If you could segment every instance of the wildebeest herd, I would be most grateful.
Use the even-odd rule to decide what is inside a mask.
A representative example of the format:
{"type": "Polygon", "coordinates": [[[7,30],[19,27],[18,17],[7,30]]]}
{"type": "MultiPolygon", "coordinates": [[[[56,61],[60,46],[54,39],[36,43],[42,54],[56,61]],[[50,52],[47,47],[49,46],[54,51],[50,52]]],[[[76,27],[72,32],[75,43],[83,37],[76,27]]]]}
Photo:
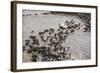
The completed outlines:
{"type": "Polygon", "coordinates": [[[56,29],[54,28],[45,29],[44,31],[36,33],[33,29],[30,33],[29,39],[25,40],[25,43],[23,47],[23,51],[25,51],[26,50],[28,54],[32,54],[31,60],[32,62],[36,62],[41,61],[39,62],[48,61],[56,61],[71,60],[75,60],[72,57],[72,53],[70,47],[71,46],[67,46],[66,41],[68,35],[72,34],[77,30],[81,29],[81,27],[85,26],[84,27],[83,29],[82,27],[84,33],[85,32],[89,32],[91,27],[90,25],[86,23],[83,25],[80,23],[76,24],[74,20],[72,18],[70,21],[66,21],[63,23],[63,27],[62,24],[58,24],[58,27],[56,29]]]}

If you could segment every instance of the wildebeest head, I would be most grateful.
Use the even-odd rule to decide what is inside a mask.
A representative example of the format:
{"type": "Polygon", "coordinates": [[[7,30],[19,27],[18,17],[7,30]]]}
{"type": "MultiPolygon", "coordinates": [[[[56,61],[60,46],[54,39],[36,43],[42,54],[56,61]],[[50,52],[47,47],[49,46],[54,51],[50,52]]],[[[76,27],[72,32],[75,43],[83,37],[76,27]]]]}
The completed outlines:
{"type": "Polygon", "coordinates": [[[45,30],[43,31],[45,32],[49,32],[49,30],[47,29],[45,30]]]}
{"type": "Polygon", "coordinates": [[[37,36],[30,35],[31,40],[32,39],[35,39],[36,37],[37,36]]]}
{"type": "Polygon", "coordinates": [[[38,34],[41,36],[45,35],[44,34],[44,32],[39,32],[38,34]]]}
{"type": "Polygon", "coordinates": [[[34,33],[33,29],[31,32],[32,33],[34,33]]]}

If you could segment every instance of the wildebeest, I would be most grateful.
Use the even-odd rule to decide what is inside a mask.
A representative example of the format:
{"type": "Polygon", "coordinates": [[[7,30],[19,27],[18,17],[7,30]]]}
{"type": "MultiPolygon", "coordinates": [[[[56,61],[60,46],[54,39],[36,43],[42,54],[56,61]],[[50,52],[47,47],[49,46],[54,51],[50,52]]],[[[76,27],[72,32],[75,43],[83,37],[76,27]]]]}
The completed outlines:
{"type": "MultiPolygon", "coordinates": [[[[28,46],[29,50],[28,48],[28,53],[32,53],[32,60],[33,62],[37,62],[38,60],[45,61],[59,61],[67,59],[67,60],[71,58],[70,46],[69,48],[68,46],[66,50],[66,44],[67,46],[66,42],[67,36],[76,31],[76,29],[80,29],[81,25],[81,23],[77,24],[74,23],[76,22],[72,19],[71,21],[66,21],[65,23],[59,24],[58,25],[56,29],[52,28],[42,30],[44,31],[38,32],[36,35],[35,33],[32,29],[31,34],[29,37],[29,40],[26,40],[26,46],[28,46]],[[64,26],[62,25],[65,24],[64,26]],[[30,42],[31,39],[31,44],[30,42]],[[41,54],[41,58],[40,56],[41,54]]],[[[87,28],[85,28],[85,30],[86,32],[88,27],[86,24],[87,28]]]]}
{"type": "Polygon", "coordinates": [[[70,33],[73,33],[74,31],[74,29],[70,29],[70,33]]]}

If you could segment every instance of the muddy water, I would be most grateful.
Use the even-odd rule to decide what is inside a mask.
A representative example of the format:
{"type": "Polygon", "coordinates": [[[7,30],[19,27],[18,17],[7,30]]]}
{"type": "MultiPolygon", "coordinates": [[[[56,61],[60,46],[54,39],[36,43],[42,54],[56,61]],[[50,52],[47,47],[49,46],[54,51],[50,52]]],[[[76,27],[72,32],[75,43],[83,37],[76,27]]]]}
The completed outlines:
{"type": "MultiPolygon", "coordinates": [[[[57,29],[58,24],[64,23],[66,20],[71,21],[72,18],[74,20],[76,24],[79,23],[84,24],[81,19],[80,19],[75,15],[71,15],[67,14],[65,15],[35,15],[27,16],[23,16],[23,23],[22,21],[23,25],[22,31],[23,35],[22,38],[23,44],[23,46],[25,42],[24,41],[24,40],[29,38],[30,33],[33,29],[35,32],[39,32],[45,30],[43,29],[47,29],[52,28],[57,29]]],[[[75,33],[69,35],[67,38],[66,43],[67,41],[67,46],[70,46],[72,52],[72,56],[73,58],[78,60],[81,59],[90,59],[90,54],[91,56],[90,51],[91,51],[90,46],[90,32],[82,32],[82,30],[78,30],[80,31],[76,31],[75,33]]],[[[31,58],[31,53],[30,55],[25,52],[27,51],[23,52],[23,62],[29,62],[31,58]]]]}

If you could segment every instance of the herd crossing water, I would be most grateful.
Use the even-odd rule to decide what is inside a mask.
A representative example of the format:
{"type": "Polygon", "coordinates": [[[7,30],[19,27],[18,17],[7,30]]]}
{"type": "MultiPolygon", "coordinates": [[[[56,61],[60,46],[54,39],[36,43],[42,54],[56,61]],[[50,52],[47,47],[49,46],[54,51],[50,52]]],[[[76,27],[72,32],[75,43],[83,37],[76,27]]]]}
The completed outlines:
{"type": "Polygon", "coordinates": [[[69,14],[65,14],[67,15],[33,15],[23,16],[23,62],[33,62],[54,61],[72,60],[85,59],[90,59],[90,36],[90,23],[84,22],[86,18],[84,19],[81,17],[76,15],[69,14]]]}

